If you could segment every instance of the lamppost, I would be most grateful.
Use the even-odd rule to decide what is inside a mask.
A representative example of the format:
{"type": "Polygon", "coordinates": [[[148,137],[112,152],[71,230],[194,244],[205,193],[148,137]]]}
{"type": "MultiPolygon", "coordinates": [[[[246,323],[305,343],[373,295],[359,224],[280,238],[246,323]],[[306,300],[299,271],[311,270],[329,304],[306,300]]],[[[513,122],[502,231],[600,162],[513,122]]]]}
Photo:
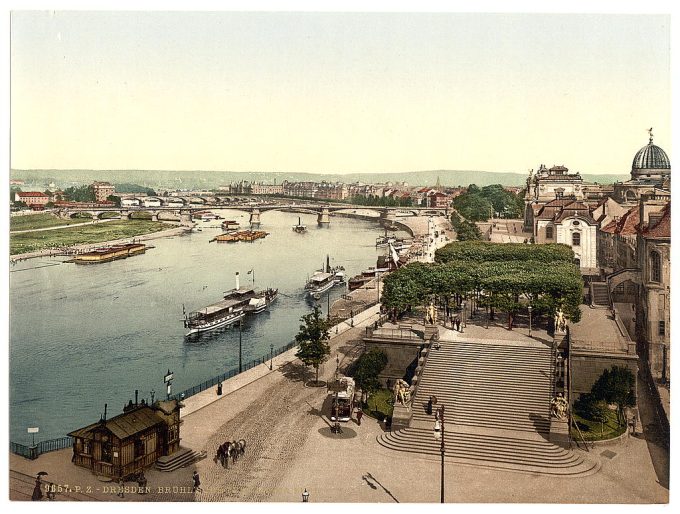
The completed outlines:
{"type": "Polygon", "coordinates": [[[440,441],[441,467],[440,496],[440,501],[443,505],[445,492],[444,485],[444,477],[445,467],[444,463],[445,451],[445,441],[444,437],[445,433],[444,414],[444,405],[442,405],[438,411],[433,431],[435,439],[440,441]]]}
{"type": "Polygon", "coordinates": [[[305,503],[309,501],[309,492],[308,492],[305,487],[303,494],[302,492],[302,502],[306,502],[305,503]]]}
{"type": "Polygon", "coordinates": [[[377,304],[380,304],[380,281],[381,277],[380,276],[380,271],[376,272],[377,278],[377,304]]]}
{"type": "Polygon", "coordinates": [[[239,373],[243,372],[242,371],[242,319],[243,318],[239,319],[239,373]]]}
{"type": "Polygon", "coordinates": [[[334,386],[335,391],[333,408],[332,415],[334,411],[335,422],[334,425],[331,429],[331,432],[336,434],[343,433],[339,423],[339,400],[338,396],[339,382],[339,355],[336,354],[336,368],[334,386]]]}
{"type": "Polygon", "coordinates": [[[270,370],[274,369],[273,368],[273,343],[271,343],[270,346],[270,370]]]}
{"type": "Polygon", "coordinates": [[[466,328],[466,302],[467,301],[463,300],[461,306],[462,304],[463,323],[463,324],[461,327],[461,333],[464,333],[464,328],[466,328]]]}
{"type": "Polygon", "coordinates": [[[530,305],[528,306],[529,322],[529,337],[531,337],[532,333],[532,306],[530,305]]]}

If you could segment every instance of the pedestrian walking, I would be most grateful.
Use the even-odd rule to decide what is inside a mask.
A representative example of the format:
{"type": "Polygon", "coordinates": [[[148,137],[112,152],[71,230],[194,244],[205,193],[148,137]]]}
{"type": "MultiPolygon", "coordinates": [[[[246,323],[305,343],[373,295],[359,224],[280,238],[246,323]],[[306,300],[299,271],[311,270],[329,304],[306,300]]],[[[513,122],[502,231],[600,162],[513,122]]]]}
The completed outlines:
{"type": "Polygon", "coordinates": [[[32,501],[39,501],[41,500],[43,496],[42,491],[42,483],[41,478],[42,477],[38,476],[35,482],[35,486],[32,495],[32,501]]]}
{"type": "Polygon", "coordinates": [[[357,409],[357,423],[359,427],[361,425],[361,421],[363,414],[363,412],[360,406],[357,409]]]}
{"type": "Polygon", "coordinates": [[[195,469],[192,476],[193,484],[193,492],[199,491],[202,492],[202,490],[200,487],[200,478],[198,473],[195,469]]]}
{"type": "Polygon", "coordinates": [[[427,405],[426,411],[428,415],[432,415],[433,400],[431,395],[428,400],[427,405]]]}
{"type": "Polygon", "coordinates": [[[123,498],[124,498],[124,482],[122,477],[121,476],[118,480],[118,487],[117,496],[123,498]]]}

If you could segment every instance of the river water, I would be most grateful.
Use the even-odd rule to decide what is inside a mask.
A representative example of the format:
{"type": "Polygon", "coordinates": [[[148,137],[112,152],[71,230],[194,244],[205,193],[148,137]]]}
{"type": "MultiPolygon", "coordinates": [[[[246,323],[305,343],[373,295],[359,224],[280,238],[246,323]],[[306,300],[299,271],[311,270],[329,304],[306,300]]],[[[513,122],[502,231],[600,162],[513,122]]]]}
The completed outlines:
{"type": "MultiPolygon", "coordinates": [[[[208,243],[220,231],[218,221],[198,224],[203,231],[149,242],[155,247],[140,256],[86,267],[62,262],[63,258],[31,259],[10,268],[10,440],[24,444],[31,442],[27,427],[39,427],[38,441],[63,436],[70,431],[97,421],[107,402],[109,418],[120,413],[137,388],[141,398],[149,399],[153,390],[158,398],[165,395],[163,377],[169,369],[174,372],[173,392],[179,392],[238,366],[238,328],[226,328],[188,339],[181,320],[183,303],[189,312],[220,300],[224,292],[234,287],[235,272],[240,271],[241,286],[251,285],[254,274],[255,288],[279,287],[279,297],[268,312],[244,318],[242,352],[243,363],[269,354],[271,342],[277,348],[291,342],[298,330],[300,317],[310,311],[313,304],[307,299],[303,288],[308,276],[323,265],[329,253],[332,266],[343,265],[349,277],[376,262],[375,238],[382,232],[376,223],[356,219],[332,217],[330,227],[318,228],[315,215],[301,215],[309,230],[304,234],[294,234],[291,227],[298,221],[298,214],[271,211],[261,214],[261,229],[271,233],[267,238],[251,243],[208,243]]],[[[237,219],[247,229],[248,217],[242,211],[218,211],[227,219],[237,219]]],[[[331,302],[346,291],[340,286],[331,289],[331,302]]],[[[325,294],[320,303],[325,312],[327,303],[325,294]]]]}

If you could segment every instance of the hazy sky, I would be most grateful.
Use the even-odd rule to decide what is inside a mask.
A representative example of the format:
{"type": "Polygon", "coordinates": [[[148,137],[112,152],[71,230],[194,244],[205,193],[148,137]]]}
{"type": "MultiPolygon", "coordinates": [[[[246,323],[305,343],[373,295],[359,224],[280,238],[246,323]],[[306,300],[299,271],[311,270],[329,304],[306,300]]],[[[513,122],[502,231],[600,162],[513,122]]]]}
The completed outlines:
{"type": "Polygon", "coordinates": [[[168,169],[254,171],[365,172],[459,169],[524,172],[541,164],[560,164],[585,173],[629,173],[633,154],[647,143],[647,129],[654,126],[655,142],[670,154],[670,17],[643,15],[579,15],[414,13],[322,13],[58,12],[13,12],[11,30],[11,167],[16,168],[168,169]]]}

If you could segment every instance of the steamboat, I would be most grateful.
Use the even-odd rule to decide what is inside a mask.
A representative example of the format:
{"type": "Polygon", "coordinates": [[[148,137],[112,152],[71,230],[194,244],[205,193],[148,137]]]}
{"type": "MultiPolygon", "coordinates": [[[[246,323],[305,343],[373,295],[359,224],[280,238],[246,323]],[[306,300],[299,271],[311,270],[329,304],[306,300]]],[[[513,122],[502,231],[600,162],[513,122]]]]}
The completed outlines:
{"type": "Polygon", "coordinates": [[[345,282],[345,277],[344,268],[341,266],[331,268],[328,255],[327,254],[326,265],[320,270],[315,271],[313,275],[308,280],[305,286],[305,288],[312,297],[317,298],[323,293],[327,291],[334,286],[345,282]]]}
{"type": "Polygon", "coordinates": [[[274,302],[278,295],[278,289],[269,288],[259,292],[252,288],[240,288],[239,273],[236,272],[236,287],[232,290],[225,293],[222,300],[196,311],[190,313],[184,317],[184,326],[189,329],[186,336],[231,325],[240,320],[247,314],[257,314],[262,312],[274,302]]]}

